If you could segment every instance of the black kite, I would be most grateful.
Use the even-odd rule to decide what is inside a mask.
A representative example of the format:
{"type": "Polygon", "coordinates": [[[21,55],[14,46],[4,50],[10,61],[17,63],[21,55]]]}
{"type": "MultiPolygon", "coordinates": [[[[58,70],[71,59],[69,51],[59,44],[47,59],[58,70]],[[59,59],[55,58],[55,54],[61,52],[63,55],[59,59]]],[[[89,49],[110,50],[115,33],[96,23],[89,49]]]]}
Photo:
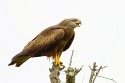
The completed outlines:
{"type": "Polygon", "coordinates": [[[59,59],[63,51],[67,50],[70,46],[71,45],[75,35],[74,28],[79,27],[79,26],[81,23],[82,22],[78,19],[74,18],[68,18],[70,19],[66,19],[62,21],[58,24],[47,28],[47,29],[44,30],[40,33],[31,41],[26,45],[22,51],[12,58],[12,60],[10,64],[9,65],[17,64],[16,65],[16,67],[19,67],[21,65],[30,58],[33,57],[37,57],[42,56],[53,57],[51,58],[55,59],[56,64],[60,66],[60,61],[59,59]]]}

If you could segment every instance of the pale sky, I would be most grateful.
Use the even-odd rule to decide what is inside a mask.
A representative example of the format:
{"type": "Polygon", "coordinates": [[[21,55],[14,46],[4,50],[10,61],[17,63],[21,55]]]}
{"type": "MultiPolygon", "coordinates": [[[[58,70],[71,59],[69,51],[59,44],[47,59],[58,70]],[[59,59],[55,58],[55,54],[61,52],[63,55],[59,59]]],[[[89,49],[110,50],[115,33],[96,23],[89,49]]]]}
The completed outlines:
{"type": "MultiPolygon", "coordinates": [[[[100,75],[110,78],[112,78],[119,83],[124,83],[125,65],[124,66],[125,60],[125,23],[124,25],[125,19],[125,5],[124,7],[125,1],[123,0],[0,0],[0,39],[1,37],[0,46],[0,83],[50,83],[49,78],[49,68],[51,68],[51,64],[52,60],[48,61],[46,57],[34,58],[30,59],[21,66],[22,67],[17,68],[13,66],[8,66],[8,63],[10,63],[11,58],[22,50],[24,46],[40,32],[49,26],[54,25],[66,18],[71,18],[73,17],[81,19],[82,23],[81,27],[75,28],[76,35],[72,45],[67,51],[63,53],[60,59],[66,67],[68,67],[69,61],[71,54],[72,50],[75,50],[72,66],[78,68],[84,65],[83,69],[76,77],[76,83],[87,83],[90,74],[90,70],[88,66],[93,64],[93,62],[97,62],[98,65],[103,66],[109,66],[101,72],[100,75]]],[[[97,78],[95,83],[112,83],[114,82],[101,78],[97,78]]],[[[65,83],[65,73],[62,71],[60,76],[62,83],[65,83]]]]}

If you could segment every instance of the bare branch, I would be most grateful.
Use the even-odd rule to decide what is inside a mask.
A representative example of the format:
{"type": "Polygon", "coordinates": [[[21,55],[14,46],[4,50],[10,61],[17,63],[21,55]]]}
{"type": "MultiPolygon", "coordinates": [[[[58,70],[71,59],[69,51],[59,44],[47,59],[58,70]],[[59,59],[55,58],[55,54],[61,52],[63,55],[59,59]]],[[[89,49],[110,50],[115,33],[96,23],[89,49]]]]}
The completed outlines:
{"type": "Polygon", "coordinates": [[[50,71],[50,75],[49,75],[51,83],[60,83],[61,82],[59,77],[60,75],[60,71],[64,69],[66,67],[62,65],[63,66],[59,66],[54,63],[56,62],[53,62],[53,65],[51,69],[49,69],[50,71]]]}
{"type": "Polygon", "coordinates": [[[95,75],[96,70],[96,66],[97,67],[95,62],[93,63],[93,67],[92,69],[90,65],[89,68],[91,69],[91,73],[89,81],[89,83],[94,83],[93,79],[95,75]]]}
{"type": "Polygon", "coordinates": [[[75,75],[77,75],[82,69],[84,65],[82,65],[82,67],[78,69],[75,68],[75,75]]]}
{"type": "Polygon", "coordinates": [[[92,70],[91,66],[89,65],[90,70],[92,70]]]}
{"type": "Polygon", "coordinates": [[[105,66],[103,67],[101,68],[103,69],[107,67],[109,66],[105,66]]]}
{"type": "Polygon", "coordinates": [[[90,65],[89,67],[91,71],[90,80],[89,78],[89,83],[94,83],[99,74],[100,70],[101,70],[107,67],[107,66],[102,67],[101,65],[97,70],[97,66],[95,61],[93,64],[93,69],[90,65]]]}
{"type": "Polygon", "coordinates": [[[70,67],[72,63],[72,59],[74,52],[74,50],[72,50],[72,52],[69,65],[70,67]]]}
{"type": "Polygon", "coordinates": [[[102,66],[99,66],[101,67],[97,70],[93,79],[93,82],[91,83],[95,83],[94,82],[99,73],[102,68],[102,66]]]}
{"type": "Polygon", "coordinates": [[[83,66],[81,68],[77,69],[72,67],[71,65],[73,56],[74,50],[72,50],[72,54],[70,60],[69,67],[68,67],[66,71],[65,69],[66,77],[66,83],[75,83],[75,76],[82,70],[83,66]]]}
{"type": "Polygon", "coordinates": [[[108,80],[114,81],[112,82],[117,83],[114,79],[105,77],[103,76],[97,76],[108,80]]]}

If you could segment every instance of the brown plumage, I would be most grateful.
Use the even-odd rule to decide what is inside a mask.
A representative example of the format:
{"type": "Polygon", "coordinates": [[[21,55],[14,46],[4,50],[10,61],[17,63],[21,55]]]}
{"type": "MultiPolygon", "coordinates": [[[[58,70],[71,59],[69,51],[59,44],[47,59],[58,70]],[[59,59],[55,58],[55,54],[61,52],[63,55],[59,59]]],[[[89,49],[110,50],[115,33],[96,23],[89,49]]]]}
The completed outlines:
{"type": "Polygon", "coordinates": [[[70,46],[71,45],[75,35],[74,28],[79,27],[79,26],[81,23],[82,22],[78,19],[74,18],[69,18],[64,20],[58,24],[47,28],[37,35],[33,40],[28,43],[20,53],[13,57],[10,64],[9,65],[17,64],[16,65],[16,67],[19,67],[21,65],[30,58],[32,57],[36,57],[43,56],[51,57],[56,60],[55,61],[57,65],[60,65],[60,63],[59,59],[63,51],[67,50],[70,46]]]}

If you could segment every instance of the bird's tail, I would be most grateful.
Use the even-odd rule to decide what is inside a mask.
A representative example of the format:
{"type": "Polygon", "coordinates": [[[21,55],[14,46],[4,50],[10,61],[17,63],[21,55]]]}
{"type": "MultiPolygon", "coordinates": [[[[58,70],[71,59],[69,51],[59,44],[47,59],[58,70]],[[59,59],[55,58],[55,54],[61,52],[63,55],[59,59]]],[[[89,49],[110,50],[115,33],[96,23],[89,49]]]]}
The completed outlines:
{"type": "Polygon", "coordinates": [[[12,58],[10,65],[9,63],[8,66],[16,64],[14,65],[17,67],[19,67],[20,66],[32,56],[24,55],[23,55],[20,53],[18,54],[12,58]]]}

